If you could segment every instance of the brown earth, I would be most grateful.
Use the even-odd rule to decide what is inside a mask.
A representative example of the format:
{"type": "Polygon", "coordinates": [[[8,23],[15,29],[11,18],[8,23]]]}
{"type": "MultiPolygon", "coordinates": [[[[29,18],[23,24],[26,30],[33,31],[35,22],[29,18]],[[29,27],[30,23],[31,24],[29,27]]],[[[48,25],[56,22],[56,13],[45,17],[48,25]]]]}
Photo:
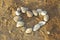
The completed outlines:
{"type": "MultiPolygon", "coordinates": [[[[0,0],[0,40],[60,40],[60,0],[0,0]],[[24,33],[24,31],[21,30],[21,28],[16,28],[15,24],[16,25],[16,23],[14,22],[13,18],[15,16],[15,13],[14,13],[17,8],[18,7],[24,6],[27,7],[32,10],[32,9],[37,9],[37,8],[40,8],[47,11],[50,18],[46,25],[43,26],[42,28],[35,32],[32,32],[31,34],[26,34],[26,33],[24,33]],[[50,32],[50,34],[47,34],[47,31],[49,31],[50,32]]],[[[36,19],[34,16],[33,18],[29,18],[27,19],[27,17],[23,15],[22,14],[23,18],[25,18],[25,22],[26,22],[28,27],[32,26],[37,23],[40,19],[37,17],[36,19]],[[33,20],[33,21],[30,21],[30,20],[33,20]],[[36,22],[34,23],[34,22],[36,22]],[[30,24],[28,25],[28,24],[30,24]],[[29,22],[30,22],[30,23],[29,22]]]]}

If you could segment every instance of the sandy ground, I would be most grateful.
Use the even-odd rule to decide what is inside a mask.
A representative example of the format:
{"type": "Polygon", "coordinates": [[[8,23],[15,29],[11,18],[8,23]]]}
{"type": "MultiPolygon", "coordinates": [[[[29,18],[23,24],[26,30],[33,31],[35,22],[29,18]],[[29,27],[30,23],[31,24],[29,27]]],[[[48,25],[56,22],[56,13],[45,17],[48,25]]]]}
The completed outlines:
{"type": "MultiPolygon", "coordinates": [[[[60,40],[60,0],[0,0],[0,40],[60,40]],[[15,15],[15,13],[14,13],[18,6],[19,7],[20,7],[23,6],[27,7],[32,10],[33,9],[41,8],[42,9],[47,11],[50,18],[46,25],[45,24],[42,28],[35,32],[30,33],[32,34],[27,34],[23,31],[21,29],[23,28],[16,28],[16,24],[13,19],[13,18],[15,15]],[[51,32],[49,33],[51,34],[47,34],[47,31],[51,32]]],[[[24,20],[27,20],[24,22],[26,22],[28,27],[33,26],[35,24],[40,20],[41,20],[41,19],[37,17],[36,19],[36,17],[30,18],[27,19],[26,15],[22,15],[22,18],[23,16],[24,20]],[[33,21],[30,21],[31,20],[33,21]],[[34,24],[34,22],[35,22],[35,23],[34,24]],[[28,26],[28,24],[29,24],[29,25],[28,26]]]]}

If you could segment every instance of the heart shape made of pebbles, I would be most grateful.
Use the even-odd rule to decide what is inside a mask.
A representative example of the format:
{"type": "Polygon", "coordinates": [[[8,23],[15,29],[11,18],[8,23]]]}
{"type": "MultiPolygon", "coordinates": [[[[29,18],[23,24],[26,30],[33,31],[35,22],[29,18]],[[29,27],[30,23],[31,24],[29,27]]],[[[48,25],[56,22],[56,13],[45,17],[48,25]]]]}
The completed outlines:
{"type": "Polygon", "coordinates": [[[15,12],[16,16],[13,18],[16,23],[17,23],[16,26],[17,27],[24,27],[24,23],[25,24],[22,20],[21,14],[24,13],[28,14],[27,15],[27,17],[32,18],[30,17],[36,16],[40,16],[40,15],[44,16],[43,20],[38,22],[36,25],[35,24],[33,28],[26,28],[25,33],[31,33],[32,31],[36,31],[41,28],[41,26],[45,25],[48,20],[49,20],[49,16],[48,16],[46,11],[44,11],[41,9],[34,10],[30,11],[29,9],[25,7],[20,7],[22,8],[17,8],[17,11],[15,12]]]}

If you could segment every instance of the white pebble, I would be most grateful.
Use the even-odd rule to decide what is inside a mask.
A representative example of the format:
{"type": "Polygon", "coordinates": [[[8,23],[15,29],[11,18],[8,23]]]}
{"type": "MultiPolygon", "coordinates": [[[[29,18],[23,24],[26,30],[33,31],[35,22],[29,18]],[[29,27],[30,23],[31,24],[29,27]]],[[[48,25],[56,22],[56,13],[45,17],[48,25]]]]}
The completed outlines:
{"type": "Polygon", "coordinates": [[[36,10],[32,10],[32,11],[34,15],[34,16],[38,16],[38,12],[36,10]]]}
{"type": "Polygon", "coordinates": [[[47,15],[44,16],[44,21],[48,21],[49,20],[49,16],[47,15]]]}
{"type": "Polygon", "coordinates": [[[38,13],[42,11],[42,9],[37,9],[37,11],[38,13]]]}
{"type": "Polygon", "coordinates": [[[20,11],[22,9],[18,8],[17,7],[17,11],[20,11]]]}
{"type": "Polygon", "coordinates": [[[26,33],[31,33],[32,32],[32,28],[27,28],[25,32],[26,33]]]}
{"type": "Polygon", "coordinates": [[[27,11],[27,15],[28,17],[32,17],[33,15],[34,14],[30,11],[27,11]]]}
{"type": "Polygon", "coordinates": [[[46,22],[45,21],[41,21],[33,27],[33,31],[35,31],[39,30],[41,26],[45,25],[46,22]]]}
{"type": "Polygon", "coordinates": [[[21,7],[22,14],[23,13],[27,13],[25,12],[29,9],[25,7],[21,7]]]}
{"type": "Polygon", "coordinates": [[[20,11],[16,11],[15,13],[17,16],[21,15],[21,12],[20,11]]]}
{"type": "Polygon", "coordinates": [[[47,30],[47,34],[50,34],[49,30],[48,32],[47,30]]]}
{"type": "Polygon", "coordinates": [[[33,27],[33,31],[36,31],[40,29],[40,26],[41,25],[37,24],[33,27]]]}
{"type": "Polygon", "coordinates": [[[24,26],[24,22],[22,21],[18,21],[16,27],[20,27],[24,26]]]}
{"type": "Polygon", "coordinates": [[[12,19],[16,22],[21,21],[23,19],[19,16],[16,16],[12,19]]]}
{"type": "Polygon", "coordinates": [[[9,29],[9,33],[13,33],[10,31],[9,29]]]}
{"type": "Polygon", "coordinates": [[[42,10],[43,9],[37,9],[37,11],[40,17],[42,10]]]}
{"type": "Polygon", "coordinates": [[[41,26],[45,25],[47,23],[44,21],[40,21],[39,24],[41,26]]]}
{"type": "Polygon", "coordinates": [[[43,16],[47,14],[47,11],[41,11],[41,15],[43,16]]]}

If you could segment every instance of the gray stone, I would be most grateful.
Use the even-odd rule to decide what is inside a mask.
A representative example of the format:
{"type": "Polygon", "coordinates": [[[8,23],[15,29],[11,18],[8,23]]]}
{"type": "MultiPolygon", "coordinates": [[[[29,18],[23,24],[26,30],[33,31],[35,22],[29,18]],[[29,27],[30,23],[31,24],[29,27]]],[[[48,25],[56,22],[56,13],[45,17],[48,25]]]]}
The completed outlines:
{"type": "Polygon", "coordinates": [[[33,27],[33,31],[36,31],[40,29],[40,26],[41,25],[37,24],[33,27]]]}

